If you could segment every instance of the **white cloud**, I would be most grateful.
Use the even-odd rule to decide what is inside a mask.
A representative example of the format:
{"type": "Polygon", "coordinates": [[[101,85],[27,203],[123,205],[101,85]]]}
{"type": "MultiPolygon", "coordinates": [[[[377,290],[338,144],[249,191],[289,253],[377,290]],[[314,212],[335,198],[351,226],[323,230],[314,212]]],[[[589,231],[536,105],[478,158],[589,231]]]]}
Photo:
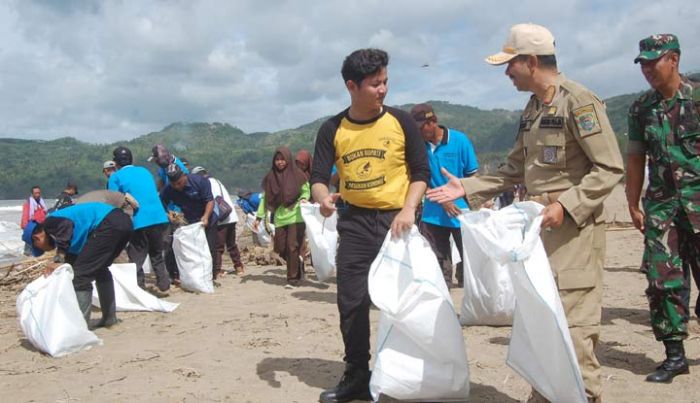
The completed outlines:
{"type": "Polygon", "coordinates": [[[282,1],[147,0],[136,2],[109,0],[31,1],[11,0],[0,3],[0,137],[47,138],[69,135],[88,141],[106,142],[134,137],[161,128],[174,121],[226,121],[249,132],[290,128],[335,113],[347,106],[348,98],[339,73],[343,58],[354,49],[370,46],[385,48],[391,55],[389,103],[398,104],[438,99],[485,108],[521,108],[528,94],[517,94],[501,68],[485,65],[482,58],[500,49],[511,24],[530,21],[549,26],[556,38],[561,71],[605,97],[640,90],[646,85],[633,61],[639,39],[652,33],[673,32],[679,35],[683,51],[682,68],[700,69],[700,44],[695,41],[700,10],[692,1],[679,0],[657,1],[549,0],[501,1],[469,0],[401,1],[359,0],[353,1],[329,0],[324,2],[282,1]]]}

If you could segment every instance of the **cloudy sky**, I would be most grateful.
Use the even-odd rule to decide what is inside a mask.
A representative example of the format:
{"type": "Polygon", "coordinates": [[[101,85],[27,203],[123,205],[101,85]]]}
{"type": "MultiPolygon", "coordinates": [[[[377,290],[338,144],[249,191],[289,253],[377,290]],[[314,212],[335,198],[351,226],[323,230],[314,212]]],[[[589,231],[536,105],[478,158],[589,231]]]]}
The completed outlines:
{"type": "Polygon", "coordinates": [[[343,58],[355,48],[380,47],[390,52],[388,103],[394,105],[434,99],[480,107],[515,109],[523,107],[527,96],[516,92],[500,67],[486,65],[482,58],[501,49],[510,25],[529,21],[547,26],[555,34],[560,70],[605,97],[641,90],[646,84],[633,60],[636,55],[638,40],[653,33],[672,32],[680,36],[682,52],[681,71],[700,70],[700,8],[695,0],[569,0],[442,0],[420,1],[367,0],[323,1],[243,0],[200,1],[0,0],[0,137],[50,139],[65,136],[102,143],[131,138],[160,129],[174,121],[227,122],[249,132],[288,129],[337,112],[348,104],[348,97],[339,73],[343,58]]]}

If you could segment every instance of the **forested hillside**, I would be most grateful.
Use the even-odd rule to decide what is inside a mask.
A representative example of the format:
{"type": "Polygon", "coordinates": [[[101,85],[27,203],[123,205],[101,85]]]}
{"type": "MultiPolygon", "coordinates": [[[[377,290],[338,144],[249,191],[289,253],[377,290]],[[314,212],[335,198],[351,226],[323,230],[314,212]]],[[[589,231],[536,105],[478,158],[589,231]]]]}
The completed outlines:
{"type": "MultiPolygon", "coordinates": [[[[187,158],[193,166],[202,165],[229,187],[236,188],[257,189],[261,179],[271,164],[273,150],[280,145],[288,145],[294,152],[302,148],[312,150],[316,132],[326,117],[299,127],[272,133],[246,133],[226,123],[174,123],[157,132],[147,134],[130,141],[105,145],[85,143],[71,138],[63,138],[51,141],[0,139],[0,199],[21,198],[28,194],[31,186],[38,183],[49,198],[59,193],[68,180],[76,181],[82,192],[105,187],[106,182],[101,172],[103,160],[111,159],[111,150],[118,144],[125,145],[132,149],[136,162],[154,171],[154,165],[146,161],[154,144],[163,143],[176,155],[187,158]]],[[[520,111],[484,110],[469,106],[457,105],[439,101],[431,101],[442,124],[468,133],[475,146],[483,169],[489,170],[498,165],[514,140],[520,111]]],[[[608,113],[621,145],[625,144],[627,110],[637,94],[628,94],[607,99],[608,113]]],[[[401,105],[407,111],[413,105],[401,105]]]]}

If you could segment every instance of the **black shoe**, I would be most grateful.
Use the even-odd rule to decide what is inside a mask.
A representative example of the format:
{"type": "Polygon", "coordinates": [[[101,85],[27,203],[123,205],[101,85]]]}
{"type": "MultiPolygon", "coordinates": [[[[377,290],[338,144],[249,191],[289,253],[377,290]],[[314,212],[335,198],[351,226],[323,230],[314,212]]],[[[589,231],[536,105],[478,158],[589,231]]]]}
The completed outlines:
{"type": "Polygon", "coordinates": [[[685,356],[683,341],[664,341],[667,357],[660,366],[658,366],[656,371],[646,377],[646,382],[665,383],[671,383],[675,376],[683,374],[689,374],[689,367],[688,362],[685,356]]]}
{"type": "Polygon", "coordinates": [[[320,403],[337,403],[348,402],[354,400],[371,401],[371,395],[369,389],[369,384],[371,373],[368,369],[361,368],[349,363],[348,363],[341,379],[337,386],[321,393],[319,399],[320,403]]]}
{"type": "Polygon", "coordinates": [[[119,322],[116,315],[116,301],[115,297],[114,284],[113,280],[96,283],[97,290],[102,314],[102,318],[93,325],[91,328],[110,327],[119,322]]]}

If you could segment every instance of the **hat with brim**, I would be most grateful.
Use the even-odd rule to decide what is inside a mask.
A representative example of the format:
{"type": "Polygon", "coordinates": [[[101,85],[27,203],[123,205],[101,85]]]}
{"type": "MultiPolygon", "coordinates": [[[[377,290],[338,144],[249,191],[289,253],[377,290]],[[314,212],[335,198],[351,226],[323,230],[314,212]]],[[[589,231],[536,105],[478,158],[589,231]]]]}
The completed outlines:
{"type": "Polygon", "coordinates": [[[110,160],[111,161],[105,161],[103,164],[103,169],[117,168],[115,162],[110,160]]]}
{"type": "Polygon", "coordinates": [[[44,254],[44,251],[34,246],[32,236],[35,229],[38,224],[36,221],[32,220],[31,219],[23,231],[22,240],[30,247],[32,255],[35,257],[38,257],[44,254]]]}
{"type": "Polygon", "coordinates": [[[191,172],[192,174],[207,173],[207,171],[204,167],[200,166],[197,166],[193,168],[191,172]]]}
{"type": "Polygon", "coordinates": [[[642,39],[639,43],[640,54],[634,59],[634,64],[644,61],[651,61],[659,58],[671,51],[676,51],[680,54],[680,48],[678,38],[672,34],[658,34],[642,39]]]}
{"type": "Polygon", "coordinates": [[[431,105],[427,104],[417,104],[411,109],[410,113],[412,117],[416,123],[421,124],[430,119],[436,116],[431,105]]]}
{"type": "Polygon", "coordinates": [[[501,65],[507,63],[519,55],[555,55],[555,41],[553,36],[547,28],[536,24],[527,23],[525,24],[518,24],[511,27],[509,33],[507,40],[500,52],[484,58],[486,62],[492,65],[501,65]]]}

